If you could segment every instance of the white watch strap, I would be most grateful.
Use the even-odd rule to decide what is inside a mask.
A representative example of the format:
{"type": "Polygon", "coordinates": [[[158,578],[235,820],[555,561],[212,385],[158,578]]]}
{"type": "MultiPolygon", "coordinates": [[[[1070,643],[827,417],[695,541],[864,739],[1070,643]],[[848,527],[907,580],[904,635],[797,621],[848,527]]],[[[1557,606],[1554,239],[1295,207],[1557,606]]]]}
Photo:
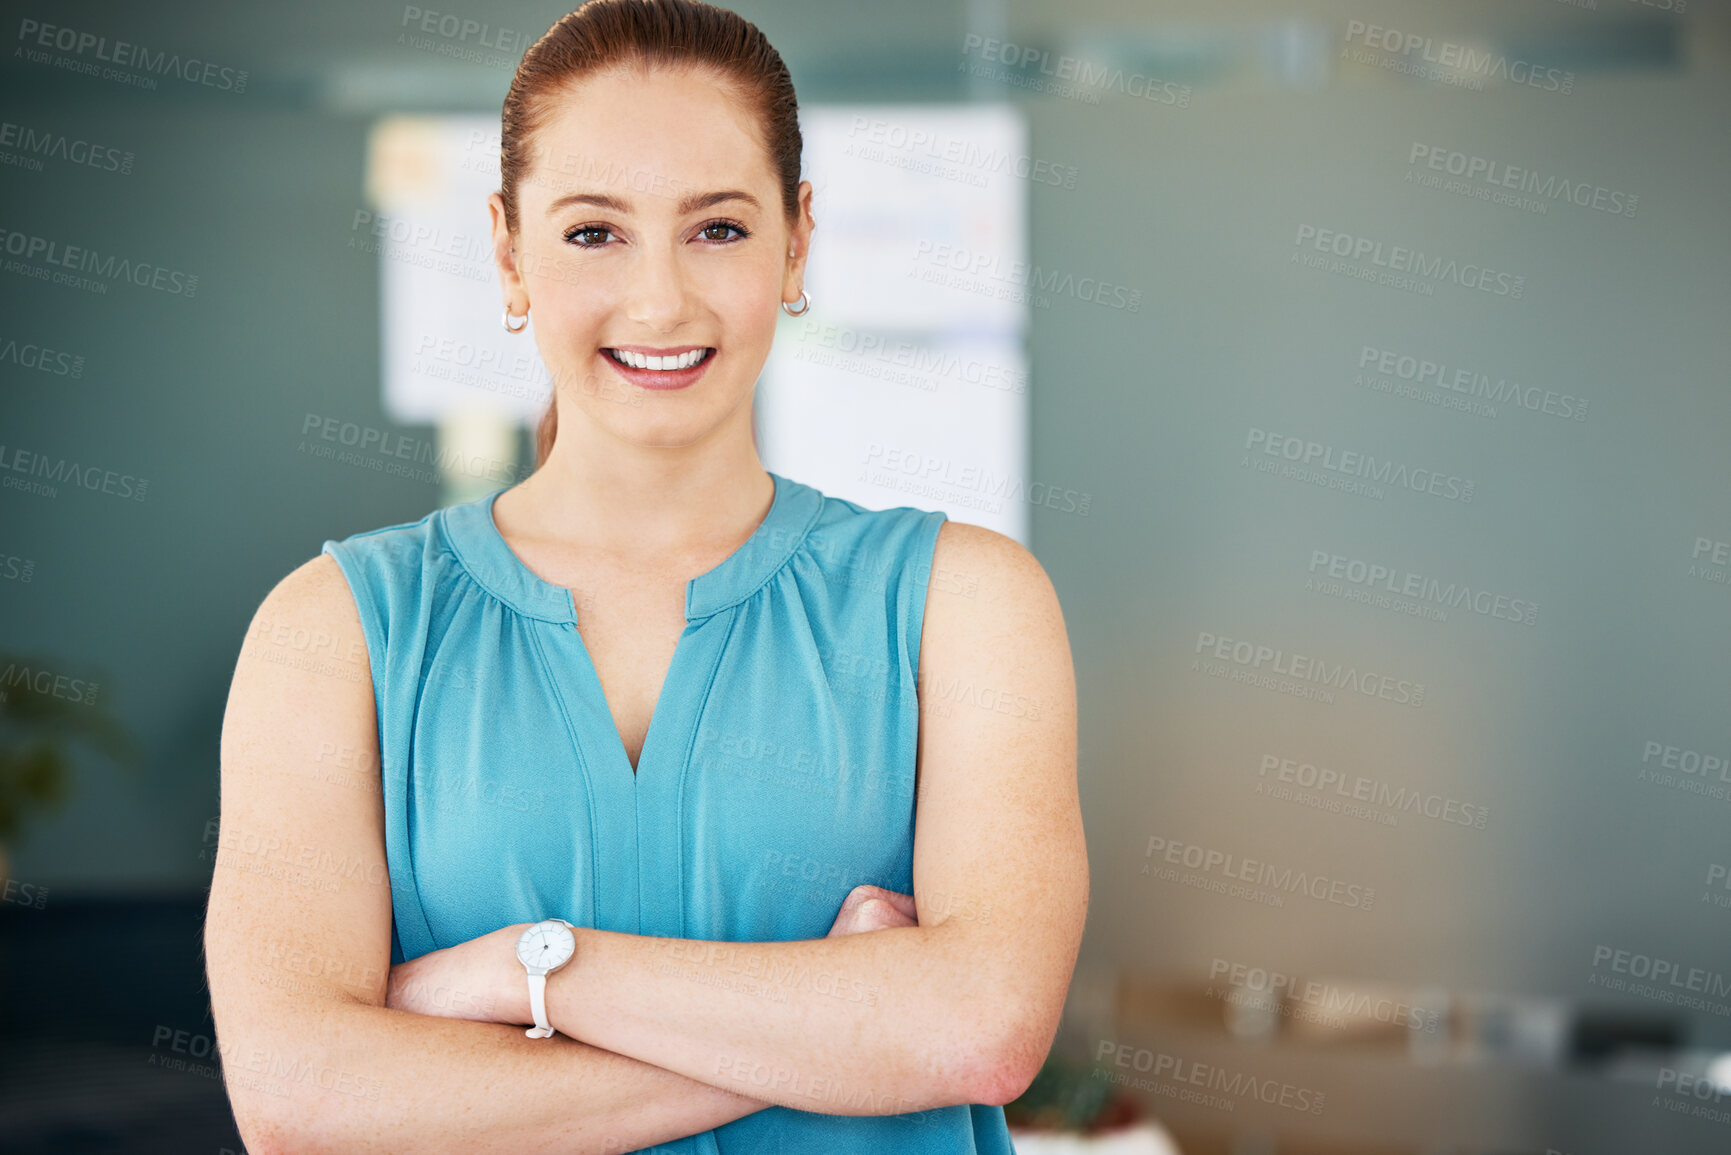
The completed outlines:
{"type": "Polygon", "coordinates": [[[526,1035],[531,1038],[548,1038],[556,1032],[548,1025],[545,1004],[545,995],[546,975],[532,973],[527,976],[533,1017],[537,1026],[526,1029],[526,1035]]]}

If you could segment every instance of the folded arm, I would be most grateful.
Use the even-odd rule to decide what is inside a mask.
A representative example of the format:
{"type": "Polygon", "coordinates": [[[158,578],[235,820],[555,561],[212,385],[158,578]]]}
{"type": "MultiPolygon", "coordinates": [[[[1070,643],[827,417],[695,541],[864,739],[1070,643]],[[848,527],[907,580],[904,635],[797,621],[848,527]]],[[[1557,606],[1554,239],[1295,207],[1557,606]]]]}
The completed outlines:
{"type": "Polygon", "coordinates": [[[940,536],[933,571],[967,574],[966,595],[934,589],[927,603],[920,664],[919,796],[913,869],[919,923],[811,942],[739,944],[671,940],[580,929],[577,958],[548,982],[549,1018],[565,1037],[525,1039],[526,989],[511,927],[459,947],[487,965],[417,1014],[391,1003],[390,922],[374,707],[363,636],[345,581],[332,558],[318,557],[284,581],[259,610],[238,665],[222,736],[222,839],[205,932],[211,994],[231,1100],[248,1147],[260,1151],[501,1151],[529,1144],[554,1151],[628,1151],[709,1129],[774,1103],[833,1114],[889,1114],[963,1102],[1005,1103],[1027,1086],[1052,1042],[1086,912],[1087,870],[1076,792],[1074,687],[1060,609],[1038,563],[1006,537],[950,522],[940,536]],[[362,752],[362,774],[330,774],[329,752],[362,752]],[[308,636],[338,660],[305,662],[308,636]]]}
{"type": "Polygon", "coordinates": [[[576,957],[547,982],[549,1022],[565,1034],[720,1088],[745,1092],[785,1106],[837,1114],[885,1114],[960,1103],[1006,1103],[1024,1090],[1044,1060],[1057,1027],[1086,916],[1088,877],[1076,784],[1074,680],[1061,612],[1047,576],[1028,552],[1006,537],[967,524],[943,525],[932,571],[967,575],[970,581],[933,589],[927,601],[919,660],[921,716],[913,878],[919,925],[809,941],[727,944],[578,929],[576,957]]]}

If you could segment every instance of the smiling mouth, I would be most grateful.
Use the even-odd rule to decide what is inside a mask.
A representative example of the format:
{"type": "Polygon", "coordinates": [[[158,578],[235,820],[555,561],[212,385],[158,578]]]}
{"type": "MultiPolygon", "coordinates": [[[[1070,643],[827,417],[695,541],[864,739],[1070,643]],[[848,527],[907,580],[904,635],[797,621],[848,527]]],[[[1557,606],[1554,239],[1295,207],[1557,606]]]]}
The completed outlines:
{"type": "Polygon", "coordinates": [[[619,365],[632,369],[666,372],[690,369],[705,362],[716,351],[712,346],[676,354],[654,356],[612,348],[603,348],[606,355],[619,365]]]}

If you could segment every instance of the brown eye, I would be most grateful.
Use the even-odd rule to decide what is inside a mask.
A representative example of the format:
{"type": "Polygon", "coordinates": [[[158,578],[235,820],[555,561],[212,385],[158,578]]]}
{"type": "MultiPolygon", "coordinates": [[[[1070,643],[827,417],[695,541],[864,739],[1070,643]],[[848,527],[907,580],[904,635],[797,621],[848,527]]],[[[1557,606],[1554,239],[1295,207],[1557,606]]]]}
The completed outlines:
{"type": "Polygon", "coordinates": [[[595,247],[604,243],[612,234],[605,226],[595,225],[577,227],[567,232],[565,236],[567,241],[575,243],[582,247],[595,247]]]}
{"type": "Polygon", "coordinates": [[[700,238],[715,242],[728,242],[736,239],[740,239],[748,235],[742,227],[728,222],[716,221],[705,225],[700,231],[700,238]],[[729,236],[730,233],[738,236],[729,236]]]}

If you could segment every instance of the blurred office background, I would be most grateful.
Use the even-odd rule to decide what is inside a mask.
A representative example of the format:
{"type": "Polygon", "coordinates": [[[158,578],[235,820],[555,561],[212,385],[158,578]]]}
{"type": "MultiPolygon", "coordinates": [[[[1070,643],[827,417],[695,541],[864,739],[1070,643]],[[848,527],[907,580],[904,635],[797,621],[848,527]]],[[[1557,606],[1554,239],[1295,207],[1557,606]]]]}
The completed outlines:
{"type": "MultiPolygon", "coordinates": [[[[1154,1118],[1179,1151],[1222,1155],[1717,1152],[1731,1143],[1731,220],[1731,6],[1719,0],[1171,0],[748,0],[737,5],[785,55],[806,111],[818,222],[811,317],[786,322],[758,398],[765,465],[869,506],[925,505],[1028,542],[1062,596],[1078,673],[1082,795],[1094,878],[1090,924],[1052,1063],[1016,1113],[1026,1127],[1154,1118]]],[[[198,928],[216,840],[219,724],[242,632],[265,592],[329,538],[401,522],[521,476],[546,375],[501,333],[484,246],[438,215],[482,166],[516,56],[567,7],[525,0],[440,8],[341,1],[135,4],[7,2],[0,84],[0,662],[3,666],[0,1151],[239,1150],[212,1061],[198,928]],[[38,43],[45,25],[211,62],[190,81],[38,43]],[[54,281],[65,245],[152,266],[150,276],[54,281]],[[478,473],[393,466],[384,439],[495,464],[478,473]]]]}

